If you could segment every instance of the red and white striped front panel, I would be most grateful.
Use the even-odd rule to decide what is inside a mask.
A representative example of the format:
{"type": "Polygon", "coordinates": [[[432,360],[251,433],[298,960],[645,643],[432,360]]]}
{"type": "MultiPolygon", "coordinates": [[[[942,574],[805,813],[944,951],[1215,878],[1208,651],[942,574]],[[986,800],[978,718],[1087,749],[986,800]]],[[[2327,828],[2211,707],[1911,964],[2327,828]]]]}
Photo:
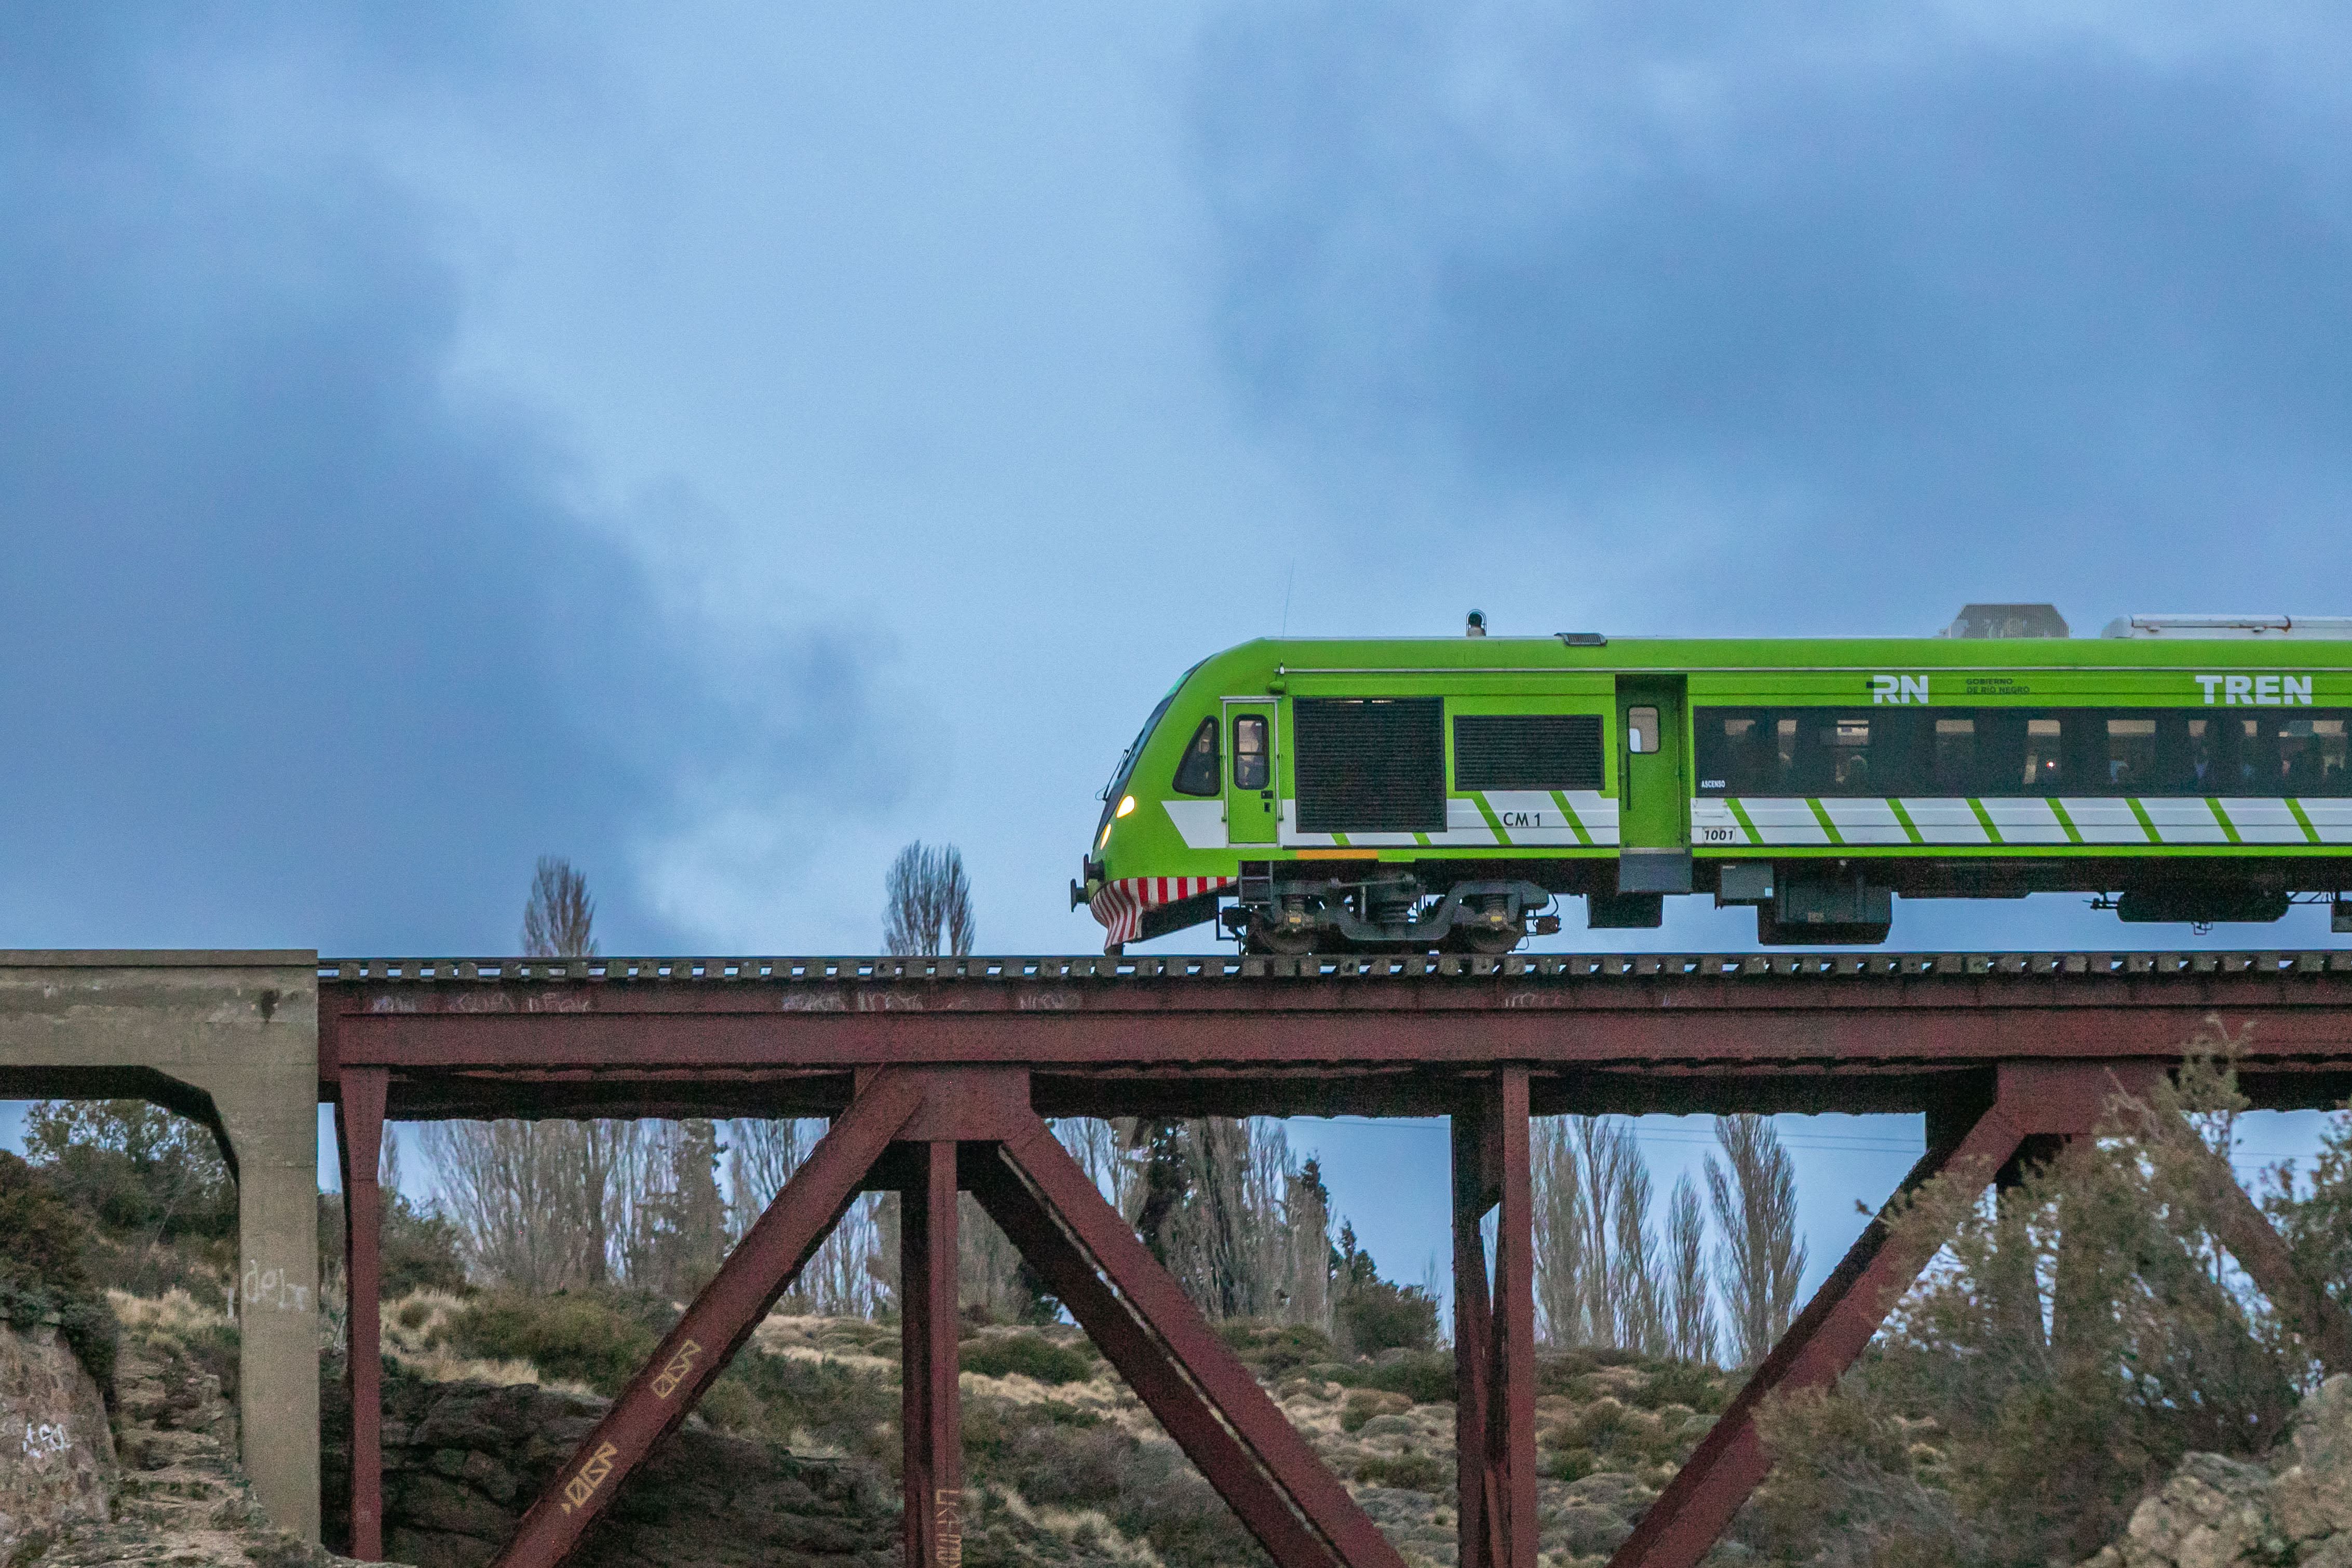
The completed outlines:
{"type": "Polygon", "coordinates": [[[1107,883],[1089,903],[1090,910],[1106,930],[1106,949],[1140,939],[1142,917],[1146,911],[1232,886],[1236,879],[1229,877],[1163,877],[1123,879],[1107,883]]]}

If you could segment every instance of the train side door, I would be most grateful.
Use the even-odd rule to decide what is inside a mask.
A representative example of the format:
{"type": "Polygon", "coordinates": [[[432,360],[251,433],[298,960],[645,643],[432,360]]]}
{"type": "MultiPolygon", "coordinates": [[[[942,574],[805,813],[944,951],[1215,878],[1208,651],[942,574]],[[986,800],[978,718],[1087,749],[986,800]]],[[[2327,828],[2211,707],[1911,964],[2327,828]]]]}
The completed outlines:
{"type": "Polygon", "coordinates": [[[1688,831],[1689,791],[1685,682],[1681,677],[1621,677],[1617,684],[1620,779],[1620,891],[1651,893],[1689,892],[1692,872],[1688,831]]]}
{"type": "Polygon", "coordinates": [[[1276,700],[1228,700],[1223,706],[1227,763],[1224,792],[1228,843],[1236,846],[1273,845],[1277,840],[1276,700]]]}

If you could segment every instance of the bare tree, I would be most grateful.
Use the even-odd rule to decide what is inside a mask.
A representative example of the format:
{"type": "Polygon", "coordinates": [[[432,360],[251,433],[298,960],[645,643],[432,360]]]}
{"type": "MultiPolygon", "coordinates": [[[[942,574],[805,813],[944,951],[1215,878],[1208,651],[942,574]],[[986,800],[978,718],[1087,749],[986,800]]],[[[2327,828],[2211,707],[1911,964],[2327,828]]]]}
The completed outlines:
{"type": "MultiPolygon", "coordinates": [[[[603,1120],[440,1123],[425,1131],[426,1145],[439,1172],[451,1215],[465,1232],[469,1267],[484,1279],[539,1290],[606,1283],[625,1263],[645,1183],[645,1133],[635,1122],[603,1120]]],[[[564,858],[541,857],[536,867],[522,921],[521,942],[527,957],[589,957],[596,952],[593,926],[595,906],[583,875],[564,858]]]]}
{"type": "Polygon", "coordinates": [[[443,1204],[461,1230],[469,1272],[484,1280],[542,1293],[599,1278],[605,1238],[589,1226],[583,1202],[584,1188],[576,1158],[577,1140],[560,1136],[560,1125],[503,1121],[436,1122],[425,1129],[426,1146],[439,1172],[443,1204]]]}
{"type": "Polygon", "coordinates": [[[1575,1118],[1577,1148],[1585,1206],[1586,1237],[1584,1258],[1586,1326],[1589,1343],[1614,1347],[1627,1344],[1618,1310],[1626,1295],[1620,1279],[1623,1266],[1618,1255],[1617,1230],[1622,1194],[1631,1171],[1642,1163],[1629,1126],[1615,1118],[1575,1118]]]}
{"type": "Polygon", "coordinates": [[[1665,1266],[1668,1287],[1670,1354],[1680,1360],[1712,1363],[1715,1354],[1716,1331],[1705,1257],[1705,1225],[1702,1198],[1689,1173],[1678,1175],[1669,1202],[1665,1266]]]}
{"type": "Polygon", "coordinates": [[[1726,1160],[1721,1165],[1710,1152],[1705,1165],[1718,1234],[1717,1280],[1726,1303],[1732,1352],[1740,1366],[1757,1365],[1785,1331],[1793,1315],[1807,1250],[1798,1235],[1793,1164],[1768,1118],[1748,1115],[1717,1117],[1716,1132],[1726,1160]]]}
{"type": "Polygon", "coordinates": [[[1284,1321],[1304,1324],[1328,1332],[1331,1327],[1329,1195],[1320,1177],[1319,1162],[1310,1157],[1298,1170],[1285,1172],[1284,1211],[1287,1232],[1284,1321]]]}
{"type": "MultiPolygon", "coordinates": [[[[786,1300],[790,1310],[824,1316],[873,1317],[884,1300],[883,1283],[875,1264],[881,1241],[877,1209],[882,1198],[870,1193],[855,1199],[803,1270],[786,1300]]],[[[730,1186],[733,1201],[732,1234],[740,1239],[811,1152],[824,1126],[820,1121],[743,1121],[730,1124],[730,1186]]]]}
{"type": "Polygon", "coordinates": [[[523,921],[522,938],[524,955],[533,957],[586,957],[597,952],[593,930],[595,905],[583,876],[565,858],[542,856],[538,860],[523,921]]]}
{"type": "Polygon", "coordinates": [[[1132,1223],[1142,1196],[1142,1172],[1130,1152],[1135,1131],[1135,1119],[1068,1118],[1057,1120],[1051,1124],[1058,1140],[1094,1183],[1103,1198],[1132,1223]]]}
{"type": "Polygon", "coordinates": [[[1536,1304],[1545,1342],[1559,1349],[1580,1344],[1587,1341],[1587,1220],[1577,1143],[1569,1118],[1541,1118],[1531,1122],[1531,1136],[1536,1304]]]}
{"type": "Polygon", "coordinates": [[[1623,1147],[1629,1157],[1623,1164],[1618,1187],[1609,1292],[1614,1303],[1618,1345],[1653,1357],[1667,1353],[1666,1287],[1653,1258],[1657,1250],[1649,1223],[1653,1179],[1628,1128],[1622,1128],[1623,1147]]]}
{"type": "Polygon", "coordinates": [[[970,882],[956,846],[929,847],[919,840],[906,846],[893,862],[886,879],[885,949],[894,955],[965,955],[971,952],[977,937],[970,882]]]}

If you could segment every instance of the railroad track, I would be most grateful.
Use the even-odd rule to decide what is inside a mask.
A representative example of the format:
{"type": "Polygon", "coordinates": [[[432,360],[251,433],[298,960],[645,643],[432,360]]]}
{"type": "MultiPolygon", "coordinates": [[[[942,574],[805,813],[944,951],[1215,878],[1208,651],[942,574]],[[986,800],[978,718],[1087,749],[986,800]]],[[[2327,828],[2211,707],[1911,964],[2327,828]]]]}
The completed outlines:
{"type": "Polygon", "coordinates": [[[2352,949],[2257,951],[1672,953],[1325,956],[1109,955],[920,957],[868,956],[605,957],[577,959],[408,957],[320,959],[317,973],[323,984],[523,984],[667,982],[702,984],[922,982],[1008,984],[1062,981],[1538,977],[1582,980],[1690,978],[1913,979],[1994,975],[2108,975],[2143,977],[2352,973],[2352,949]]]}

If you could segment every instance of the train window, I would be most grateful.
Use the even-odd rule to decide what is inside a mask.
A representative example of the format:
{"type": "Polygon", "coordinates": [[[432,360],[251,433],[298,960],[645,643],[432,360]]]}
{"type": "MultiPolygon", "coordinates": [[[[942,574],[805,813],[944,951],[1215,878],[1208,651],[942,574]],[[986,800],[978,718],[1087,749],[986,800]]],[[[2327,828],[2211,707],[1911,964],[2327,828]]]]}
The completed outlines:
{"type": "Polygon", "coordinates": [[[1291,736],[1298,827],[1307,832],[1402,833],[1444,831],[1446,823],[1444,705],[1442,698],[1295,699],[1291,736]]]}
{"type": "Polygon", "coordinates": [[[1770,717],[1727,710],[1703,710],[1696,717],[1696,762],[1698,791],[1704,795],[1769,795],[1775,788],[1780,767],[1770,735],[1770,717]]]}
{"type": "Polygon", "coordinates": [[[1890,710],[1856,713],[1828,709],[1755,710],[1700,709],[1694,717],[1699,794],[1829,797],[1916,795],[2352,796],[2352,711],[2332,710],[2222,715],[2168,710],[1890,710]]]}
{"type": "Polygon", "coordinates": [[[2122,795],[2146,795],[2157,789],[2158,777],[2157,721],[2147,717],[2110,717],[2105,721],[2106,753],[2102,785],[2105,793],[2122,795]]]}
{"type": "Polygon", "coordinates": [[[1633,707],[1626,710],[1626,727],[1628,750],[1634,754],[1647,754],[1659,752],[1661,744],[1661,728],[1658,710],[1654,707],[1633,707]]]}
{"type": "Polygon", "coordinates": [[[2017,784],[2026,794],[2053,794],[2063,788],[2066,782],[2063,767],[2064,723],[2058,717],[2035,717],[2026,721],[2021,769],[2017,784]]]}
{"type": "Polygon", "coordinates": [[[1977,774],[1976,750],[1976,723],[1973,718],[1937,717],[1934,721],[1934,746],[1932,763],[1932,791],[1938,795],[1962,795],[1973,792],[1977,774]]]}
{"type": "Polygon", "coordinates": [[[1267,719],[1261,715],[1240,715],[1234,720],[1234,781],[1236,788],[1242,790],[1264,790],[1270,787],[1270,748],[1268,744],[1269,727],[1267,719]]]}
{"type": "Polygon", "coordinates": [[[2282,742],[2286,753],[2283,763],[2288,794],[2298,795],[2341,795],[2352,794],[2351,758],[2347,752],[2347,722],[2343,717],[2285,720],[2282,742]]]}
{"type": "Polygon", "coordinates": [[[1177,793],[1195,796],[1215,796],[1220,791],[1219,721],[1213,717],[1202,721],[1188,745],[1173,777],[1172,787],[1177,793]]]}
{"type": "Polygon", "coordinates": [[[1463,790],[1601,790],[1604,782],[1601,752],[1601,720],[1595,715],[1457,715],[1454,721],[1455,788],[1463,790]]]}

